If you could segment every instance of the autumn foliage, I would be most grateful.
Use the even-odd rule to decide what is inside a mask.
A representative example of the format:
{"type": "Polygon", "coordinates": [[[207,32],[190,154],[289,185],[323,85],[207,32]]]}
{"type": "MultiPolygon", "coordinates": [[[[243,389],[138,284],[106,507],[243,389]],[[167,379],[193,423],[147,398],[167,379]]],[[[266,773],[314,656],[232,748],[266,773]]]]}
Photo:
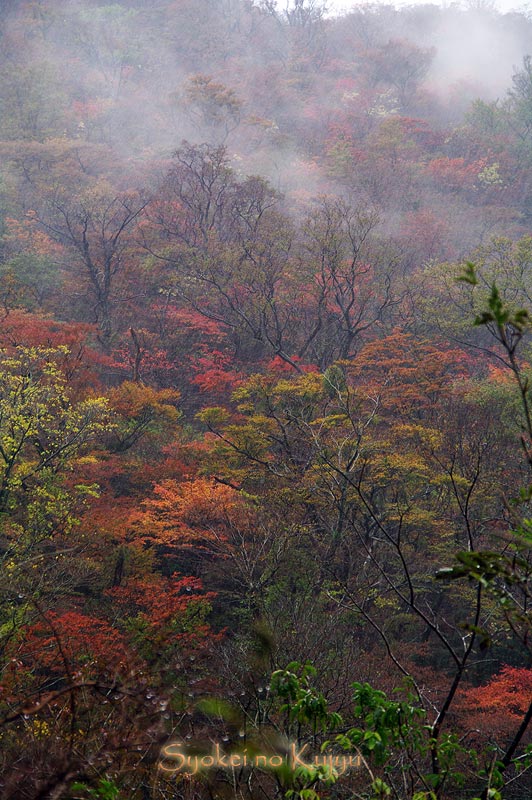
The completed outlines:
{"type": "Polygon", "coordinates": [[[532,794],[531,571],[530,544],[532,243],[532,60],[523,49],[532,29],[526,13],[498,14],[483,3],[447,6],[357,6],[337,17],[318,0],[99,2],[95,0],[3,2],[0,27],[0,800],[147,800],[387,798],[406,800],[526,800],[532,794]],[[277,771],[239,765],[170,776],[158,767],[161,748],[172,740],[196,755],[217,745],[229,753],[339,752],[360,757],[358,769],[342,775],[331,763],[277,771]],[[500,86],[485,82],[496,41],[500,86]]]}

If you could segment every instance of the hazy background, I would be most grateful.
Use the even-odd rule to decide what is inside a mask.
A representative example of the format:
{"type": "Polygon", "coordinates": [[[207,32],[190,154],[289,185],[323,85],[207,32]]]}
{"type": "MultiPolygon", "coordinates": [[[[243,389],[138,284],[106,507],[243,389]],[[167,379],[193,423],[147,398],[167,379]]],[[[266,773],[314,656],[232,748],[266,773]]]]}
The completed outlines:
{"type": "MultiPolygon", "coordinates": [[[[449,2],[445,0],[441,2],[427,3],[422,0],[397,0],[393,3],[387,3],[386,0],[376,0],[376,3],[367,3],[368,6],[375,5],[392,5],[403,8],[413,6],[436,5],[445,8],[453,7],[460,8],[479,8],[488,9],[492,8],[497,11],[505,13],[513,11],[518,11],[522,13],[529,13],[531,8],[531,4],[526,2],[519,2],[519,0],[470,0],[470,2],[449,2]]],[[[332,15],[343,13],[352,9],[355,4],[338,0],[330,0],[327,4],[329,14],[332,15]]]]}

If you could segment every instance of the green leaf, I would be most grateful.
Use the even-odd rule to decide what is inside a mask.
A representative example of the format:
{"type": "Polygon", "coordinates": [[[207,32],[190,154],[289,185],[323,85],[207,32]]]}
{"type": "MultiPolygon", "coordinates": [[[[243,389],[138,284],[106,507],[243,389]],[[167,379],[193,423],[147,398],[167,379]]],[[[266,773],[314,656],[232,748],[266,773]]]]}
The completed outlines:
{"type": "Polygon", "coordinates": [[[466,262],[466,264],[463,272],[457,277],[457,281],[464,282],[474,286],[478,285],[478,279],[476,273],[476,269],[475,265],[471,262],[466,262]]]}

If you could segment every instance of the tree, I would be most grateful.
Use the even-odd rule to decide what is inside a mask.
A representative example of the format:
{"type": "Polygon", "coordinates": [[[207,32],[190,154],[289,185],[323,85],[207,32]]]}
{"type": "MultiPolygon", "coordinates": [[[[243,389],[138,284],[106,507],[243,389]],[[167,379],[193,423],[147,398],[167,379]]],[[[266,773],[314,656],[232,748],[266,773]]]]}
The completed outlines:
{"type": "MultiPolygon", "coordinates": [[[[441,571],[441,577],[456,579],[466,578],[482,592],[492,597],[504,617],[512,636],[527,650],[530,622],[527,610],[530,591],[530,554],[527,539],[528,521],[526,517],[516,515],[508,535],[509,548],[505,547],[500,551],[481,549],[456,554],[456,565],[441,571]]],[[[520,396],[522,415],[522,428],[521,443],[528,467],[532,466],[531,444],[532,432],[528,379],[518,358],[518,353],[530,324],[530,314],[526,308],[513,306],[504,300],[497,286],[494,282],[488,297],[475,320],[475,324],[486,327],[499,349],[500,359],[513,376],[520,396]]],[[[528,750],[521,752],[532,717],[532,704],[528,698],[524,703],[518,703],[515,725],[510,736],[503,745],[497,743],[496,751],[488,766],[481,796],[482,800],[501,795],[497,790],[503,788],[509,780],[514,780],[511,774],[524,758],[525,768],[529,765],[528,750]]],[[[479,284],[475,265],[469,261],[459,279],[475,289],[479,284]]],[[[530,496],[530,489],[522,489],[519,500],[525,504],[530,496]]],[[[505,679],[501,676],[492,682],[506,691],[505,679]]],[[[486,637],[485,627],[480,626],[477,633],[486,637]]],[[[473,691],[473,696],[481,697],[483,692],[473,691]]],[[[506,680],[511,675],[506,671],[506,680]]]]}
{"type": "MultiPolygon", "coordinates": [[[[196,311],[229,331],[237,351],[249,349],[253,359],[271,352],[292,364],[291,354],[286,349],[290,339],[287,333],[294,325],[290,307],[276,301],[280,292],[293,237],[291,224],[277,209],[281,200],[265,180],[251,176],[239,182],[230,166],[225,149],[185,144],[175,155],[176,162],[150,210],[150,229],[145,231],[145,246],[154,257],[168,265],[167,288],[196,311]]],[[[295,286],[287,289],[293,298],[295,286]]]]}
{"type": "Polygon", "coordinates": [[[6,60],[0,69],[0,139],[5,140],[34,140],[39,142],[61,134],[63,116],[66,110],[67,101],[60,77],[51,63],[17,64],[6,60]]]}
{"type": "Polygon", "coordinates": [[[8,217],[5,222],[5,234],[3,238],[3,246],[5,259],[0,268],[0,272],[5,288],[3,292],[3,302],[6,309],[22,305],[30,309],[48,307],[53,296],[58,290],[60,282],[57,265],[63,254],[63,249],[39,228],[34,214],[28,213],[22,222],[8,217]]]}
{"type": "Polygon", "coordinates": [[[0,379],[2,387],[0,403],[0,465],[0,512],[8,512],[14,505],[14,494],[28,491],[34,481],[38,482],[41,476],[51,477],[65,469],[87,442],[102,435],[106,428],[107,402],[102,398],[88,398],[73,405],[69,404],[67,382],[57,363],[67,349],[27,348],[20,346],[11,354],[4,354],[0,364],[0,379]]]}
{"type": "Polygon", "coordinates": [[[72,196],[62,188],[47,194],[43,211],[38,217],[45,230],[61,244],[68,247],[82,268],[93,303],[91,312],[100,329],[100,341],[105,352],[109,352],[114,331],[115,284],[119,275],[125,268],[134,246],[131,236],[131,230],[146,206],[147,201],[136,192],[116,192],[106,180],[93,181],[84,191],[72,196]]]}
{"type": "Polygon", "coordinates": [[[180,414],[176,407],[179,396],[178,392],[170,389],[157,391],[151,388],[135,382],[124,381],[118,388],[111,390],[109,397],[109,403],[116,416],[111,438],[111,449],[115,452],[123,452],[134,446],[145,435],[165,425],[173,426],[179,418],[180,414]]]}
{"type": "Polygon", "coordinates": [[[391,308],[398,302],[392,291],[392,273],[397,264],[393,255],[380,246],[373,233],[379,221],[376,213],[362,208],[354,208],[344,201],[323,198],[305,220],[301,245],[301,272],[306,271],[310,289],[303,298],[302,310],[306,317],[298,352],[299,359],[305,357],[323,369],[338,359],[347,359],[353,356],[363,334],[384,321],[391,308]]]}
{"type": "Polygon", "coordinates": [[[532,132],[532,57],[528,55],[523,58],[522,70],[515,72],[512,78],[512,89],[509,90],[508,95],[507,108],[509,112],[508,121],[514,132],[523,143],[530,139],[532,132]]]}
{"type": "MultiPolygon", "coordinates": [[[[338,609],[340,618],[355,621],[366,651],[356,659],[359,671],[370,653],[388,658],[387,690],[403,677],[411,688],[404,689],[410,722],[385,733],[400,751],[384,746],[382,753],[369,741],[386,735],[377,727],[378,737],[361,727],[356,735],[365,736],[370,767],[388,787],[400,787],[407,773],[414,792],[432,792],[441,799],[474,768],[475,752],[459,742],[452,726],[452,712],[460,708],[461,692],[476,673],[489,674],[495,651],[501,656],[511,645],[501,612],[497,612],[485,587],[464,586],[457,592],[436,580],[437,569],[461,546],[466,564],[480,544],[494,545],[507,516],[500,494],[502,484],[508,489],[519,479],[519,469],[501,471],[513,444],[497,433],[497,415],[475,419],[484,410],[472,375],[474,363],[461,351],[451,351],[397,332],[393,336],[367,344],[355,359],[331,367],[322,375],[313,373],[288,380],[256,375],[234,392],[238,415],[233,421],[223,409],[204,410],[200,417],[218,439],[209,465],[220,481],[240,485],[259,497],[258,518],[283,504],[293,532],[288,547],[293,556],[298,550],[297,529],[303,530],[316,560],[300,555],[292,565],[291,585],[313,569],[313,594],[338,609]],[[485,655],[492,640],[494,651],[485,655]]],[[[377,693],[372,703],[405,715],[407,706],[397,705],[377,693]]],[[[265,613],[275,631],[284,629],[274,602],[270,602],[265,613]]],[[[322,663],[321,647],[315,643],[317,660],[322,663]]]]}
{"type": "Polygon", "coordinates": [[[388,42],[368,54],[367,65],[371,71],[368,76],[369,81],[374,85],[383,84],[393,87],[398,93],[398,99],[401,107],[406,108],[410,105],[421,82],[427,73],[435,53],[435,49],[422,49],[402,39],[390,39],[388,42]]]}
{"type": "Polygon", "coordinates": [[[185,85],[185,103],[189,113],[195,122],[209,133],[209,141],[214,136],[218,136],[222,144],[223,144],[231,132],[239,125],[240,121],[242,102],[233,90],[209,76],[199,74],[190,78],[185,85]]]}

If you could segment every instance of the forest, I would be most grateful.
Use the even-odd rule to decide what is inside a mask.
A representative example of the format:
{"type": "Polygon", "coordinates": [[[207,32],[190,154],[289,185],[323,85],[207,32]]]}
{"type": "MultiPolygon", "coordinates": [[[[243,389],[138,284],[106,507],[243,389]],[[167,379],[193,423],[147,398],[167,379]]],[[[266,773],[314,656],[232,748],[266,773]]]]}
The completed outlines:
{"type": "Polygon", "coordinates": [[[532,790],[532,12],[498,12],[489,0],[435,5],[358,4],[340,15],[317,0],[3,0],[0,9],[0,800],[530,800],[532,790]]]}

